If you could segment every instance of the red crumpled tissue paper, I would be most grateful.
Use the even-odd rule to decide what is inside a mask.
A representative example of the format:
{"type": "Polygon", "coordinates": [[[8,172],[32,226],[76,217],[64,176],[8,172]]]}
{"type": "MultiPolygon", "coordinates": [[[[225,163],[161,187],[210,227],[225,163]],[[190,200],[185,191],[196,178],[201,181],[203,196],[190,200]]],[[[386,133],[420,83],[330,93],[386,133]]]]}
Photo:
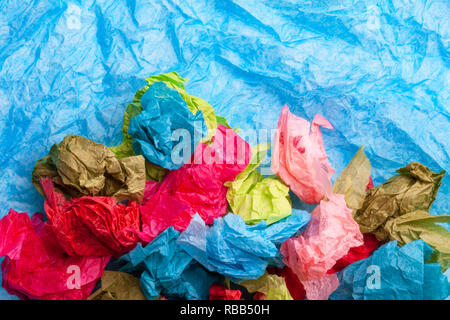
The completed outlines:
{"type": "Polygon", "coordinates": [[[94,288],[109,260],[109,256],[96,257],[92,256],[68,256],[60,246],[49,224],[43,222],[43,213],[35,213],[31,219],[26,213],[18,213],[11,209],[8,215],[0,219],[0,256],[6,256],[1,266],[3,277],[2,286],[11,294],[15,294],[22,299],[71,300],[85,300],[94,288]]]}
{"type": "Polygon", "coordinates": [[[368,258],[382,243],[376,239],[376,238],[373,234],[367,233],[368,234],[363,234],[363,238],[364,244],[360,246],[351,248],[346,255],[339,259],[336,263],[327,273],[332,274],[338,272],[342,270],[349,265],[357,261],[368,258]]]}
{"type": "Polygon", "coordinates": [[[242,299],[241,298],[242,292],[239,290],[233,290],[229,289],[225,286],[219,283],[215,283],[210,287],[209,294],[209,300],[244,300],[242,299]]]}
{"type": "Polygon", "coordinates": [[[61,247],[70,255],[103,256],[109,256],[118,257],[134,249],[139,240],[136,233],[140,231],[140,222],[139,205],[135,202],[130,201],[127,205],[117,203],[114,197],[85,196],[67,201],[63,195],[55,191],[51,178],[45,178],[40,181],[47,197],[44,206],[50,225],[56,236],[61,247]]]}
{"type": "Polygon", "coordinates": [[[369,175],[369,182],[366,188],[366,191],[374,187],[373,181],[371,177],[369,175]]]}

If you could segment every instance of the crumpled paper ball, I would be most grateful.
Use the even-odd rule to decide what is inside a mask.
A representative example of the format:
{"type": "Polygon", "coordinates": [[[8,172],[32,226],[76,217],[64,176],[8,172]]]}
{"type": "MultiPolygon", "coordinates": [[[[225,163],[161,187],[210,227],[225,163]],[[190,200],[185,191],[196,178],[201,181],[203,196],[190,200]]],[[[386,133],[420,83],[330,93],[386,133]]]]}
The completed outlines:
{"type": "Polygon", "coordinates": [[[306,120],[292,114],[287,106],[283,106],[274,140],[274,147],[272,155],[272,159],[271,170],[286,183],[297,196],[303,201],[309,204],[319,203],[324,197],[331,195],[331,177],[335,171],[330,165],[323,145],[323,141],[319,126],[331,129],[333,128],[329,121],[320,115],[316,115],[311,124],[306,120]]]}
{"type": "MultiPolygon", "coordinates": [[[[147,299],[157,299],[161,294],[168,298],[195,300],[206,300],[209,296],[209,289],[213,283],[221,280],[221,276],[209,272],[205,269],[197,262],[176,243],[180,233],[172,227],[169,227],[149,244],[143,248],[140,243],[134,251],[128,254],[130,262],[134,268],[144,270],[141,276],[140,281],[141,287],[147,299]]],[[[132,270],[129,266],[127,270],[132,270]]]]}
{"type": "Polygon", "coordinates": [[[425,263],[433,251],[423,240],[416,240],[401,247],[397,246],[397,241],[392,241],[380,247],[368,258],[351,264],[338,274],[340,284],[336,291],[331,295],[329,299],[344,300],[443,300],[450,294],[450,283],[446,276],[442,274],[440,265],[436,263],[425,263]]]}
{"type": "Polygon", "coordinates": [[[176,90],[168,88],[164,82],[157,82],[148,89],[141,98],[141,102],[143,110],[140,114],[130,120],[128,132],[133,138],[132,147],[135,153],[142,155],[150,162],[170,170],[175,170],[182,166],[190,157],[206,131],[203,115],[200,111],[194,115],[187,107],[186,103],[176,90]]]}
{"type": "Polygon", "coordinates": [[[199,215],[195,215],[189,226],[180,236],[178,240],[179,245],[196,260],[209,270],[223,275],[233,281],[238,282],[245,279],[256,279],[263,275],[270,259],[276,258],[279,252],[278,245],[301,230],[308,222],[310,218],[309,212],[297,211],[285,219],[268,226],[263,221],[256,225],[250,226],[246,224],[239,215],[230,213],[222,218],[217,218],[212,226],[208,227],[199,215]]]}
{"type": "Polygon", "coordinates": [[[344,195],[334,194],[327,201],[322,200],[319,205],[315,208],[311,214],[311,220],[308,226],[300,236],[289,239],[282,244],[281,249],[284,263],[295,272],[304,286],[308,299],[326,299],[330,293],[334,291],[338,284],[337,279],[335,275],[328,275],[327,271],[334,266],[336,262],[348,252],[350,248],[359,246],[363,244],[363,238],[358,225],[353,219],[351,215],[351,210],[347,207],[344,199],[344,195]]]}
{"type": "Polygon", "coordinates": [[[141,202],[145,186],[145,162],[143,156],[131,156],[117,159],[112,151],[103,145],[76,135],[67,135],[59,145],[54,144],[48,155],[36,162],[32,176],[32,183],[43,196],[44,192],[40,183],[41,179],[47,177],[51,178],[57,191],[62,193],[67,197],[96,196],[112,196],[118,201],[129,200],[141,202]]]}
{"type": "MultiPolygon", "coordinates": [[[[118,159],[136,154],[133,150],[133,137],[130,132],[135,130],[143,139],[148,151],[154,151],[156,155],[163,158],[165,157],[161,142],[163,142],[169,137],[158,137],[159,132],[156,132],[156,145],[153,136],[147,134],[151,127],[146,128],[144,123],[144,127],[140,126],[139,120],[135,124],[135,128],[130,131],[131,120],[140,115],[144,109],[142,103],[142,99],[145,93],[156,83],[157,88],[152,88],[154,95],[150,94],[146,97],[152,102],[161,103],[167,118],[176,117],[177,121],[186,122],[175,115],[177,110],[183,115],[187,114],[190,118],[190,113],[185,113],[185,109],[190,111],[193,116],[203,117],[204,122],[201,127],[205,125],[208,129],[208,133],[202,142],[209,143],[216,132],[217,126],[217,118],[211,105],[202,99],[191,95],[185,91],[184,84],[187,80],[182,78],[177,72],[172,71],[167,73],[151,76],[145,79],[148,84],[137,91],[132,102],[128,105],[124,115],[122,128],[123,140],[121,144],[110,148],[118,159]],[[158,95],[158,88],[167,94],[158,95]],[[175,104],[175,110],[170,110],[170,106],[175,104]],[[180,102],[185,108],[179,107],[180,102]]],[[[146,162],[147,174],[150,174],[152,179],[159,182],[159,178],[165,174],[166,169],[150,161],[146,162]]],[[[158,112],[159,107],[154,105],[150,105],[148,110],[158,112]]],[[[143,116],[143,118],[152,118],[152,111],[148,114],[143,116]]],[[[184,146],[191,145],[194,140],[190,140],[184,146]]],[[[187,159],[191,154],[181,155],[187,159]]],[[[194,148],[191,148],[191,153],[197,145],[194,141],[194,148]]],[[[192,136],[191,139],[199,139],[192,136]]],[[[137,144],[139,150],[140,143],[137,144]]],[[[188,124],[188,129],[191,129],[188,124]]],[[[171,160],[168,160],[170,165],[171,160]]],[[[203,134],[204,130],[200,133],[203,134]]]]}
{"type": "Polygon", "coordinates": [[[15,294],[22,299],[63,300],[85,300],[94,288],[109,260],[110,256],[68,256],[60,246],[49,224],[43,221],[44,217],[42,213],[37,213],[30,219],[27,213],[18,213],[11,209],[10,213],[0,220],[0,256],[6,256],[2,263],[2,286],[11,294],[15,294]]]}
{"type": "Polygon", "coordinates": [[[397,170],[399,174],[392,177],[387,181],[381,185],[371,189],[368,191],[362,207],[355,213],[354,218],[360,226],[361,232],[366,233],[374,233],[380,241],[388,240],[388,234],[384,229],[384,225],[388,220],[416,210],[423,210],[428,211],[435,198],[445,172],[436,173],[432,171],[425,166],[417,162],[413,162],[408,165],[397,170]]]}
{"type": "Polygon", "coordinates": [[[263,220],[269,225],[282,219],[290,215],[292,211],[292,207],[289,195],[289,188],[277,177],[269,177],[263,178],[262,174],[256,170],[265,156],[270,144],[259,145],[252,149],[252,158],[249,164],[242,172],[237,175],[235,180],[224,183],[228,188],[226,196],[231,209],[235,213],[240,215],[246,223],[253,224],[263,220]]]}
{"type": "Polygon", "coordinates": [[[85,197],[77,198],[67,201],[62,194],[55,192],[51,178],[43,178],[41,183],[47,198],[44,204],[45,211],[51,228],[54,232],[60,246],[70,255],[103,256],[112,256],[117,257],[134,249],[139,240],[136,233],[140,231],[140,220],[139,207],[136,202],[130,202],[126,205],[119,203],[112,197],[85,197]]]}

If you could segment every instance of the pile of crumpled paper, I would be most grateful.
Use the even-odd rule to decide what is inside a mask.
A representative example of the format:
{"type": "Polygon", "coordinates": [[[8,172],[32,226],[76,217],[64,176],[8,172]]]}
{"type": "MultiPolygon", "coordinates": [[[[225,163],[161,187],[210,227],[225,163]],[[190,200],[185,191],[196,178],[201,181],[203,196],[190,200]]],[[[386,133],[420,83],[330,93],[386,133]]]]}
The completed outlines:
{"type": "Polygon", "coordinates": [[[382,185],[374,186],[371,177],[371,163],[361,147],[333,184],[331,178],[335,171],[328,160],[320,128],[333,129],[332,123],[318,113],[310,122],[291,113],[288,106],[282,108],[273,144],[250,145],[207,102],[186,92],[183,79],[175,71],[147,78],[147,85],[138,91],[126,110],[123,120],[123,141],[119,146],[108,147],[77,135],[68,135],[35,164],[31,182],[43,196],[45,213],[29,214],[12,210],[0,220],[0,256],[5,257],[1,266],[3,288],[22,299],[188,299],[239,300],[246,296],[261,300],[346,299],[445,299],[450,293],[450,282],[444,274],[450,265],[450,235],[446,225],[450,220],[450,215],[428,213],[446,172],[434,172],[419,162],[408,163],[382,185]],[[262,174],[260,170],[270,148],[272,177],[262,174]],[[308,211],[299,209],[293,202],[300,202],[308,211]]]}

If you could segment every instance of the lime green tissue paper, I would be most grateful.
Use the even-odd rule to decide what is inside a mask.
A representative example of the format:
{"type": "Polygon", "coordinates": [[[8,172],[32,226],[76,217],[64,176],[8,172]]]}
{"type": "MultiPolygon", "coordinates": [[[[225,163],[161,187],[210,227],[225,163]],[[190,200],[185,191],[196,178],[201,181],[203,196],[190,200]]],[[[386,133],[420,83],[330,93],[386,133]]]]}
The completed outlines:
{"type": "Polygon", "coordinates": [[[259,292],[265,294],[265,300],[294,300],[290,294],[288,289],[284,278],[276,275],[271,275],[266,272],[264,275],[257,279],[253,280],[247,280],[240,283],[240,285],[244,286],[250,293],[259,292]]]}
{"type": "Polygon", "coordinates": [[[266,220],[267,226],[290,215],[292,211],[291,202],[289,196],[289,188],[276,176],[263,178],[262,174],[256,170],[265,156],[270,144],[263,144],[255,146],[252,150],[252,158],[249,165],[238,175],[234,181],[225,183],[225,186],[229,187],[227,194],[227,200],[233,212],[240,215],[247,224],[255,224],[262,220],[266,220]]]}

